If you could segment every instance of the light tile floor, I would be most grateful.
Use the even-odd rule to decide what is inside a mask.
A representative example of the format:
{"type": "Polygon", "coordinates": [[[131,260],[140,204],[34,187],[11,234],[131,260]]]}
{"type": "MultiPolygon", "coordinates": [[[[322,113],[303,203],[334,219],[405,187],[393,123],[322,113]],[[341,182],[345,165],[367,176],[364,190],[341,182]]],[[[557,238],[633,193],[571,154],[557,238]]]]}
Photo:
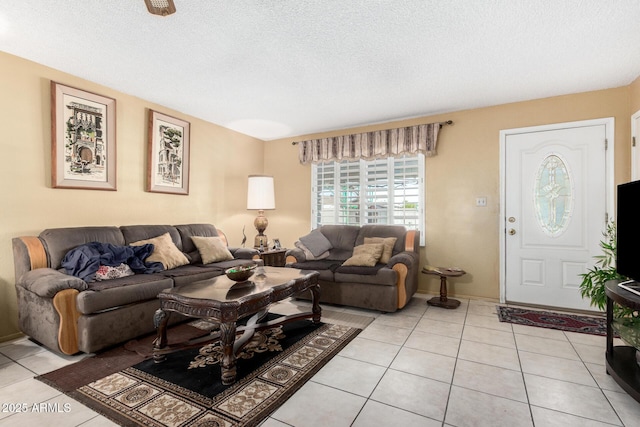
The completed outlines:
{"type": "MultiPolygon", "coordinates": [[[[421,426],[580,426],[640,426],[640,404],[627,395],[604,370],[605,338],[596,336],[502,323],[498,321],[494,302],[465,299],[457,310],[450,310],[427,306],[426,301],[431,295],[418,294],[402,311],[389,314],[332,306],[328,309],[372,316],[376,319],[345,348],[263,423],[262,427],[311,426],[348,426],[361,427],[399,425],[404,427],[421,426]]],[[[97,427],[115,424],[32,377],[74,362],[85,356],[61,357],[23,338],[0,345],[0,426],[20,426],[43,425],[97,427]]],[[[300,301],[288,301],[277,306],[275,311],[287,314],[308,303],[300,301]]]]}

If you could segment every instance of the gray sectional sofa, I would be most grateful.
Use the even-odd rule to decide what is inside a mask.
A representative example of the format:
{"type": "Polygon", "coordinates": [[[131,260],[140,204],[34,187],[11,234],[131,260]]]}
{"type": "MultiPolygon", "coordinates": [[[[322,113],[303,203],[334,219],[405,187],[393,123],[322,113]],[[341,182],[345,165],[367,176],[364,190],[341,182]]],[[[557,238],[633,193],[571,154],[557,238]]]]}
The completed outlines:
{"type": "MultiPolygon", "coordinates": [[[[19,325],[20,330],[38,342],[57,352],[72,354],[79,352],[92,353],[154,331],[153,315],[160,306],[156,295],[164,289],[224,274],[225,269],[241,264],[252,263],[257,251],[249,248],[228,248],[225,235],[210,224],[187,224],[183,225],[139,225],[45,229],[37,236],[16,237],[12,240],[14,256],[19,325]],[[138,273],[121,277],[101,276],[103,280],[95,281],[101,271],[116,272],[105,266],[95,273],[95,248],[91,247],[92,242],[100,242],[99,248],[117,249],[102,254],[102,260],[134,247],[129,245],[136,242],[140,250],[150,249],[157,251],[166,246],[171,256],[160,255],[161,262],[151,257],[138,273]],[[224,252],[223,261],[203,263],[202,256],[208,256],[204,261],[216,260],[210,254],[202,255],[202,241],[215,243],[217,248],[224,252]],[[72,263],[81,263],[74,275],[67,274],[72,263]],[[144,241],[155,238],[153,247],[144,241]],[[180,262],[167,261],[172,256],[180,262]]],[[[173,316],[174,322],[180,320],[178,316],[173,316]]]]}
{"type": "Polygon", "coordinates": [[[404,307],[417,290],[419,267],[419,231],[407,230],[404,226],[386,225],[367,225],[363,226],[339,225],[325,225],[300,238],[295,244],[296,248],[287,251],[286,258],[288,267],[318,271],[321,290],[321,302],[371,309],[387,312],[393,312],[404,307]],[[376,258],[379,253],[379,245],[383,245],[382,254],[376,258]]]}

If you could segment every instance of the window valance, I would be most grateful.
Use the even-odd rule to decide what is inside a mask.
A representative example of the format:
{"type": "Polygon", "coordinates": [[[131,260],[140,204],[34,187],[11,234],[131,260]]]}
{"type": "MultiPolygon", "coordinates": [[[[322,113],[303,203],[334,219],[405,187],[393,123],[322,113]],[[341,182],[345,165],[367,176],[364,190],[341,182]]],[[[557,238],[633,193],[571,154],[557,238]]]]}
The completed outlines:
{"type": "Polygon", "coordinates": [[[416,154],[421,153],[427,156],[435,156],[439,130],[443,124],[453,124],[449,121],[441,123],[434,123],[362,133],[308,140],[295,143],[299,146],[299,159],[301,164],[317,163],[334,160],[351,160],[364,159],[368,160],[380,158],[394,157],[406,154],[416,154]]]}

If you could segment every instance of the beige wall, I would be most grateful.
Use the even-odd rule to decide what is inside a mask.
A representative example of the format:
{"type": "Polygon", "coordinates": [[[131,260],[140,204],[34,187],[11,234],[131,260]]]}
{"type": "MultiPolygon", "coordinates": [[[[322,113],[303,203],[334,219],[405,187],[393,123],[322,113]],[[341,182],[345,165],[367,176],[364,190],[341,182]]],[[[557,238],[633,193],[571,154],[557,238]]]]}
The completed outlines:
{"type": "MultiPolygon", "coordinates": [[[[421,254],[421,265],[459,266],[467,271],[467,275],[454,281],[450,288],[452,294],[472,296],[494,299],[499,298],[499,229],[500,199],[499,131],[505,129],[608,117],[615,117],[615,178],[617,183],[629,180],[630,170],[628,143],[630,135],[629,86],[606,90],[530,101],[477,109],[328,133],[302,136],[298,140],[424,123],[453,120],[455,125],[444,127],[441,131],[438,146],[438,156],[426,159],[426,245],[421,254]],[[489,205],[483,209],[474,205],[477,196],[487,196],[489,205]]],[[[290,246],[296,239],[310,230],[310,166],[301,166],[297,159],[297,147],[290,145],[294,138],[268,142],[265,154],[265,171],[275,175],[277,210],[270,215],[270,235],[280,237],[283,244],[290,246]]],[[[432,276],[420,275],[420,292],[438,293],[439,281],[432,276]]]]}
{"type": "Polygon", "coordinates": [[[48,227],[137,224],[173,224],[193,222],[211,222],[227,233],[231,244],[240,245],[242,226],[251,229],[254,215],[246,210],[246,175],[263,172],[264,142],[221,127],[34,63],[0,52],[0,111],[2,134],[1,145],[4,160],[0,173],[0,289],[0,342],[18,334],[11,238],[22,235],[33,235],[48,227]],[[51,189],[50,146],[50,94],[49,85],[51,80],[117,99],[117,191],[51,189]],[[147,135],[146,128],[149,108],[189,121],[191,125],[191,150],[190,195],[184,196],[145,192],[147,135]]]}

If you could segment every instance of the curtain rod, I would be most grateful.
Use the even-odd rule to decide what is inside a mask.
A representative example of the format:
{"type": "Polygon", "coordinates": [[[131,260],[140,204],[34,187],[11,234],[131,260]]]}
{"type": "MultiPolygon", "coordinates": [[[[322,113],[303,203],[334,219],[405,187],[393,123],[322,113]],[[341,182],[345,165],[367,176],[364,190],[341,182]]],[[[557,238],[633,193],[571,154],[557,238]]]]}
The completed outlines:
{"type": "MultiPolygon", "coordinates": [[[[442,126],[448,125],[452,125],[455,123],[451,120],[446,120],[448,121],[438,122],[437,122],[433,124],[438,124],[442,126]]],[[[296,145],[300,143],[295,141],[291,143],[292,145],[296,145]]]]}

